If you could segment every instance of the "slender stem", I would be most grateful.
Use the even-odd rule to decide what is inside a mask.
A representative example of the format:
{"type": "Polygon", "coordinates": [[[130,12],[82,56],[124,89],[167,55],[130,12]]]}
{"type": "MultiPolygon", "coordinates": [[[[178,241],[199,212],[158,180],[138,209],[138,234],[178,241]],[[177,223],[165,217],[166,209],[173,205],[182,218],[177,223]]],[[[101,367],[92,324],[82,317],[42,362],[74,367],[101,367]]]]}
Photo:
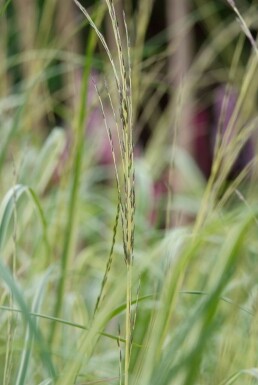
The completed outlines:
{"type": "Polygon", "coordinates": [[[126,308],[126,332],[125,353],[125,377],[124,384],[127,385],[129,384],[129,368],[130,362],[131,340],[131,301],[132,279],[132,267],[131,263],[127,263],[127,287],[126,308]]]}
{"type": "MultiPolygon", "coordinates": [[[[86,51],[83,77],[81,93],[80,106],[76,124],[77,136],[77,141],[75,149],[75,157],[73,169],[72,182],[71,190],[68,208],[67,222],[66,226],[61,263],[61,274],[57,286],[57,296],[54,311],[54,316],[59,317],[63,303],[66,283],[67,271],[69,265],[69,261],[74,249],[74,242],[77,214],[79,185],[82,165],[83,157],[85,124],[87,113],[85,106],[87,103],[88,79],[89,80],[92,58],[92,53],[94,49],[96,41],[95,34],[91,33],[88,45],[86,51]]],[[[52,343],[55,335],[56,325],[54,322],[50,334],[50,343],[52,343]]]]}

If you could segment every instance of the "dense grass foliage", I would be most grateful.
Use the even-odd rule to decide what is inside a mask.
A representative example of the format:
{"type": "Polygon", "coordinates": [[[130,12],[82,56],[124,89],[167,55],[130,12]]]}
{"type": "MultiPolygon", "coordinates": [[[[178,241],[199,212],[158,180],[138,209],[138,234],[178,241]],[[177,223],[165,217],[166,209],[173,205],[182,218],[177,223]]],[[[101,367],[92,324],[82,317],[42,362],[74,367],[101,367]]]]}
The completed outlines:
{"type": "Polygon", "coordinates": [[[163,385],[207,385],[254,384],[258,382],[257,344],[258,338],[257,234],[258,218],[256,156],[258,53],[255,37],[258,11],[256,2],[242,2],[241,8],[233,1],[218,5],[216,1],[194,0],[185,16],[154,38],[148,38],[154,1],[147,0],[133,6],[126,2],[124,15],[122,1],[95,1],[91,8],[76,0],[68,6],[51,1],[22,3],[5,0],[0,5],[0,126],[0,383],[4,385],[84,385],[88,384],[163,385]],[[196,36],[195,46],[183,77],[179,79],[168,68],[182,48],[177,37],[190,32],[196,36]],[[195,136],[202,136],[202,126],[210,129],[212,161],[209,168],[201,169],[200,158],[208,163],[208,157],[195,136]],[[29,24],[25,15],[32,17],[29,24]]]}

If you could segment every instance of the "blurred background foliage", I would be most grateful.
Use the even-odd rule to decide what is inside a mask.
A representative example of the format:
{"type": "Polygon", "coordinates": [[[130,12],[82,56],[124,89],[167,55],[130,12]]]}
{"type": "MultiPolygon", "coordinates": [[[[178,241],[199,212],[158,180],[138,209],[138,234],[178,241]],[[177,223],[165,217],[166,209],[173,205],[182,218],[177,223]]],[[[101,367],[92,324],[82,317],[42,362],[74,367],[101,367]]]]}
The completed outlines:
{"type": "MultiPolygon", "coordinates": [[[[245,376],[249,385],[257,382],[257,236],[257,173],[256,169],[257,89],[258,79],[257,56],[228,2],[196,0],[120,0],[115,3],[122,36],[126,36],[123,18],[124,9],[130,38],[131,74],[133,89],[136,195],[135,268],[133,279],[133,310],[137,313],[130,371],[132,384],[230,384],[245,376]],[[232,130],[230,137],[223,140],[228,125],[232,130]],[[222,133],[221,143],[215,139],[222,133]]],[[[126,283],[121,228],[117,229],[113,263],[106,286],[103,307],[92,323],[94,307],[98,297],[112,241],[117,210],[117,193],[112,156],[99,101],[99,92],[111,130],[115,125],[109,95],[113,97],[115,85],[105,53],[84,16],[72,1],[36,0],[0,0],[0,194],[0,250],[1,254],[0,329],[0,380],[2,384],[54,384],[63,385],[93,383],[97,381],[119,383],[119,368],[123,346],[126,283]]],[[[115,60],[116,54],[113,33],[104,1],[85,1],[80,2],[87,9],[106,39],[115,60]]],[[[257,0],[243,0],[237,5],[255,39],[258,27],[257,0]]],[[[119,114],[119,104],[114,96],[114,111],[119,114]]]]}

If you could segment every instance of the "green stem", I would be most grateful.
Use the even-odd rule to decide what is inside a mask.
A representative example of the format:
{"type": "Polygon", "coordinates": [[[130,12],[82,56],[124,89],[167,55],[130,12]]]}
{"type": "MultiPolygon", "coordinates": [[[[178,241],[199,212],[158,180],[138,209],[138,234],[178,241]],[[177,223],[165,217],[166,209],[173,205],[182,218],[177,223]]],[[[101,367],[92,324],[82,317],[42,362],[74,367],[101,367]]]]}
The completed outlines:
{"type": "Polygon", "coordinates": [[[129,384],[129,368],[130,362],[131,340],[131,303],[132,281],[132,266],[130,262],[127,265],[127,287],[126,308],[126,332],[125,353],[125,377],[124,384],[127,385],[129,384]]]}
{"type": "MultiPolygon", "coordinates": [[[[82,166],[83,156],[85,128],[85,123],[87,115],[87,99],[88,85],[92,61],[92,56],[96,43],[96,37],[94,33],[91,33],[85,55],[84,71],[81,90],[80,107],[77,119],[76,126],[77,139],[74,153],[75,155],[72,177],[72,183],[68,209],[67,220],[63,248],[61,263],[61,271],[60,278],[57,285],[57,297],[54,310],[54,316],[59,318],[63,302],[68,268],[70,258],[73,253],[77,214],[79,185],[82,166]]],[[[50,334],[50,343],[52,343],[54,338],[57,324],[53,323],[50,334]]]]}

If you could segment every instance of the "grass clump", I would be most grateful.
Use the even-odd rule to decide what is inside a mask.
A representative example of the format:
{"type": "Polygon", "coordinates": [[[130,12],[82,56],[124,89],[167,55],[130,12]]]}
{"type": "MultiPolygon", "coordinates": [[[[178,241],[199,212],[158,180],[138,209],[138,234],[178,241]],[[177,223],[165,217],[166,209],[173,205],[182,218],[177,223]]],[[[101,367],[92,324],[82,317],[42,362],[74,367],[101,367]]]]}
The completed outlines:
{"type": "Polygon", "coordinates": [[[148,36],[155,2],[125,5],[126,16],[120,2],[97,2],[90,8],[75,0],[72,10],[47,1],[42,5],[31,3],[31,11],[38,15],[39,23],[34,25],[35,39],[20,37],[7,26],[20,16],[18,3],[5,1],[0,9],[3,28],[4,65],[0,75],[0,118],[3,136],[0,146],[0,256],[0,381],[4,384],[78,385],[99,383],[179,385],[257,383],[257,210],[256,139],[257,45],[254,37],[257,9],[255,4],[240,11],[234,1],[228,1],[228,7],[196,0],[174,29],[170,27],[166,32],[155,37],[158,48],[148,36]],[[200,128],[215,129],[215,135],[211,134],[212,163],[206,180],[197,163],[198,157],[181,137],[187,138],[184,113],[190,126],[196,129],[197,141],[200,128]],[[182,55],[178,39],[192,31],[197,34],[206,27],[207,40],[193,48],[191,64],[187,62],[180,77],[165,68],[182,55]],[[85,53],[72,52],[70,43],[76,46],[82,41],[86,46],[85,53]],[[58,29],[55,17],[61,18],[58,25],[69,25],[62,36],[51,25],[58,29]],[[252,148],[251,154],[242,163],[244,150],[252,148]],[[85,29],[84,38],[77,41],[78,31],[85,29]],[[211,110],[214,120],[207,122],[204,118],[211,110]],[[17,47],[27,47],[25,52],[17,51],[17,47]]]}

